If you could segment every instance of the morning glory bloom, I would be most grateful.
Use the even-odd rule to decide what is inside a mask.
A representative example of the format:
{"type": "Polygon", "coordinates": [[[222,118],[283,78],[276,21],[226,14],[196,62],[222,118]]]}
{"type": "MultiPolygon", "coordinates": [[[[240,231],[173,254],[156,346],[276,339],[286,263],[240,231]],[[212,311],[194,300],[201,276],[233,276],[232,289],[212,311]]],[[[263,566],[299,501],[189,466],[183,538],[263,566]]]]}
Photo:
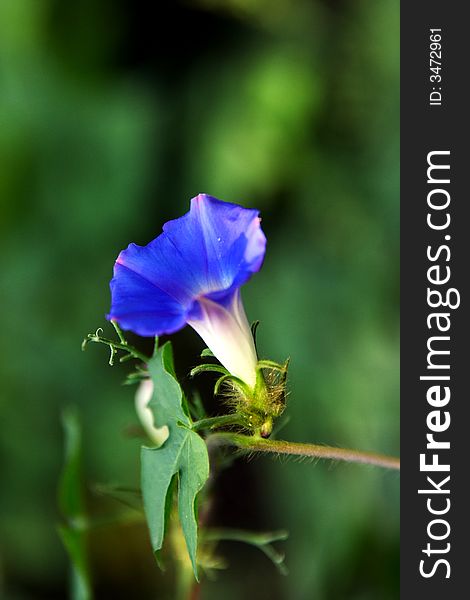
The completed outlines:
{"type": "Polygon", "coordinates": [[[146,246],[131,244],[117,258],[111,283],[112,302],[108,320],[116,321],[122,329],[132,331],[142,336],[151,336],[174,333],[188,324],[195,329],[224,367],[232,374],[254,389],[257,377],[257,356],[251,331],[241,300],[240,287],[262,266],[267,239],[261,229],[258,211],[222,201],[205,194],[200,194],[191,200],[190,211],[180,218],[167,222],[163,227],[163,232],[146,246]]]}

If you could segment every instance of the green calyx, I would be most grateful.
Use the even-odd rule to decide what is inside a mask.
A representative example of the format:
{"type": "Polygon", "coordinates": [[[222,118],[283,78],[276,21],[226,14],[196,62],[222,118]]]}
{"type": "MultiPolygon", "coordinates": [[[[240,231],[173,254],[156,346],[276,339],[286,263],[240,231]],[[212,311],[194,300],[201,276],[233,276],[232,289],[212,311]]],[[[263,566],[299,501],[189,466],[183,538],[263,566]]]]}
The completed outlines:
{"type": "Polygon", "coordinates": [[[260,360],[257,365],[257,371],[256,384],[252,394],[241,399],[238,409],[241,413],[245,410],[253,432],[264,438],[268,438],[272,433],[274,422],[284,411],[286,399],[286,385],[288,366],[288,360],[283,364],[279,364],[272,361],[260,360]]]}
{"type": "Polygon", "coordinates": [[[282,364],[267,360],[259,360],[256,367],[256,382],[254,388],[230,373],[220,365],[211,363],[196,366],[189,375],[194,376],[200,373],[210,371],[216,372],[221,375],[215,384],[214,393],[223,396],[236,417],[232,424],[238,425],[249,431],[254,435],[268,438],[272,432],[275,419],[281,415],[285,407],[287,375],[289,360],[282,364]]]}

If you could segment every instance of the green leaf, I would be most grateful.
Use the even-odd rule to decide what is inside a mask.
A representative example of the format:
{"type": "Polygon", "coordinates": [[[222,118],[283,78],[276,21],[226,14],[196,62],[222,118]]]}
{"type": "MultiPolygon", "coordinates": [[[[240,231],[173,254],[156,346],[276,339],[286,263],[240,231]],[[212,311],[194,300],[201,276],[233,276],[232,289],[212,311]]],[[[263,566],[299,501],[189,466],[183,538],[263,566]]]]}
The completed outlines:
{"type": "Polygon", "coordinates": [[[212,351],[208,348],[204,348],[206,349],[203,349],[200,355],[202,357],[214,357],[214,355],[212,351]]]}
{"type": "Polygon", "coordinates": [[[73,407],[69,407],[63,411],[62,418],[62,424],[64,432],[64,451],[65,457],[58,490],[59,498],[59,507],[64,517],[68,519],[73,519],[80,518],[84,511],[84,506],[81,476],[81,433],[80,424],[77,412],[73,407]]]}
{"type": "Polygon", "coordinates": [[[257,340],[257,331],[260,324],[260,320],[257,320],[251,323],[251,331],[253,338],[254,343],[257,356],[259,355],[258,351],[257,340]]]}
{"type": "Polygon", "coordinates": [[[92,598],[88,567],[88,563],[84,549],[83,532],[66,526],[58,526],[58,532],[69,556],[72,566],[70,581],[70,595],[73,600],[89,600],[92,598]]]}
{"type": "Polygon", "coordinates": [[[285,558],[284,554],[277,551],[272,545],[273,542],[284,541],[289,537],[287,531],[283,530],[272,532],[262,532],[262,533],[233,529],[210,529],[205,531],[204,538],[205,541],[233,541],[246,543],[256,547],[266,555],[273,563],[281,575],[287,575],[288,571],[284,562],[285,558]]]}
{"type": "Polygon", "coordinates": [[[220,373],[226,375],[230,374],[227,369],[220,365],[211,363],[205,363],[207,364],[202,364],[195,367],[190,371],[190,377],[194,377],[199,374],[205,372],[215,372],[220,373]]]}
{"type": "Polygon", "coordinates": [[[154,393],[149,405],[154,414],[154,423],[157,428],[166,425],[171,429],[170,425],[175,424],[179,422],[187,426],[191,426],[191,421],[189,417],[183,409],[183,394],[180,386],[176,378],[174,367],[171,343],[167,342],[162,347],[157,349],[154,355],[148,364],[148,370],[154,385],[154,393]]]}
{"type": "Polygon", "coordinates": [[[76,409],[68,408],[63,412],[62,419],[65,437],[65,460],[60,480],[58,493],[59,499],[59,506],[65,523],[58,528],[58,532],[67,551],[71,562],[71,597],[75,600],[89,600],[92,596],[86,544],[86,520],[85,505],[83,495],[83,488],[81,462],[81,434],[80,423],[76,409]]]}
{"type": "Polygon", "coordinates": [[[169,437],[160,448],[143,447],[141,453],[141,472],[143,501],[153,549],[157,556],[163,545],[168,508],[171,504],[172,482],[176,479],[178,490],[178,513],[194,573],[197,579],[197,532],[196,499],[197,495],[204,485],[209,475],[209,461],[205,442],[198,434],[190,429],[191,421],[183,406],[184,399],[182,391],[175,377],[171,346],[169,342],[157,351],[147,366],[154,384],[154,393],[149,405],[154,414],[155,426],[160,427],[167,424],[170,432],[169,437]]]}
{"type": "Polygon", "coordinates": [[[107,497],[137,512],[142,512],[143,511],[141,490],[112,484],[95,483],[92,487],[92,491],[97,495],[107,497]]]}
{"type": "Polygon", "coordinates": [[[194,391],[191,400],[191,404],[189,405],[191,416],[194,420],[201,420],[207,416],[200,394],[196,391],[194,391]]]}
{"type": "Polygon", "coordinates": [[[214,387],[214,394],[216,395],[218,394],[222,384],[228,381],[230,381],[236,385],[245,395],[249,397],[250,390],[246,383],[239,378],[233,375],[229,374],[228,375],[224,375],[217,380],[214,387]]]}
{"type": "Polygon", "coordinates": [[[289,362],[289,360],[288,360],[283,364],[278,363],[274,361],[268,360],[266,360],[262,359],[264,360],[259,360],[257,364],[258,369],[263,368],[272,369],[283,373],[287,373],[288,366],[289,362]]]}

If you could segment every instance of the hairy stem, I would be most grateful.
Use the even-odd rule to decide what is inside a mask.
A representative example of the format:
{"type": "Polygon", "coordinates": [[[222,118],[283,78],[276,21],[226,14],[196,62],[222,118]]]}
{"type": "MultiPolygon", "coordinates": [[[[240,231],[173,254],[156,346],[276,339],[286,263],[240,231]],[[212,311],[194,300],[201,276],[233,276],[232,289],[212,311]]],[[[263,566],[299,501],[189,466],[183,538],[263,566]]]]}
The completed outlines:
{"type": "Polygon", "coordinates": [[[270,440],[257,437],[227,432],[228,433],[214,433],[207,438],[207,443],[210,444],[232,445],[244,450],[255,452],[271,453],[327,459],[366,464],[392,469],[400,470],[400,459],[381,454],[314,444],[300,443],[277,440],[270,440]]]}
{"type": "Polygon", "coordinates": [[[198,420],[193,423],[192,428],[195,432],[203,429],[211,429],[228,425],[243,425],[242,418],[239,414],[235,413],[236,414],[223,415],[214,417],[210,417],[198,420]]]}

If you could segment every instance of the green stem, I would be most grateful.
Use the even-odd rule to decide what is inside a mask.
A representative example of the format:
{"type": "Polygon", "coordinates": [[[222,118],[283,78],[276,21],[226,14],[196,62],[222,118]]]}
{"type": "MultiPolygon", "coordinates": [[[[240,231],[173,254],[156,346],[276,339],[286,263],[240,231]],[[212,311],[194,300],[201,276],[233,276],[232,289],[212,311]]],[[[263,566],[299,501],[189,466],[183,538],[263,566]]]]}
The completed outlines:
{"type": "Polygon", "coordinates": [[[193,423],[192,428],[195,431],[206,429],[211,429],[228,425],[243,425],[242,417],[237,413],[233,414],[212,417],[201,419],[193,423]]]}
{"type": "Polygon", "coordinates": [[[126,345],[127,345],[127,342],[122,331],[116,321],[112,320],[111,319],[111,324],[112,324],[119,338],[120,342],[126,345]]]}
{"type": "Polygon", "coordinates": [[[81,347],[84,348],[86,343],[89,342],[101,343],[106,345],[111,348],[115,349],[119,349],[127,352],[135,358],[147,364],[150,359],[145,355],[139,352],[138,350],[131,346],[126,342],[121,342],[119,343],[109,339],[99,336],[101,335],[90,335],[87,337],[81,347]]]}
{"type": "Polygon", "coordinates": [[[222,433],[214,433],[207,438],[207,444],[212,443],[226,445],[233,445],[241,449],[255,452],[259,452],[280,454],[337,460],[366,464],[392,469],[400,470],[400,459],[381,454],[314,444],[300,443],[277,440],[270,440],[257,437],[227,432],[222,433]]]}

